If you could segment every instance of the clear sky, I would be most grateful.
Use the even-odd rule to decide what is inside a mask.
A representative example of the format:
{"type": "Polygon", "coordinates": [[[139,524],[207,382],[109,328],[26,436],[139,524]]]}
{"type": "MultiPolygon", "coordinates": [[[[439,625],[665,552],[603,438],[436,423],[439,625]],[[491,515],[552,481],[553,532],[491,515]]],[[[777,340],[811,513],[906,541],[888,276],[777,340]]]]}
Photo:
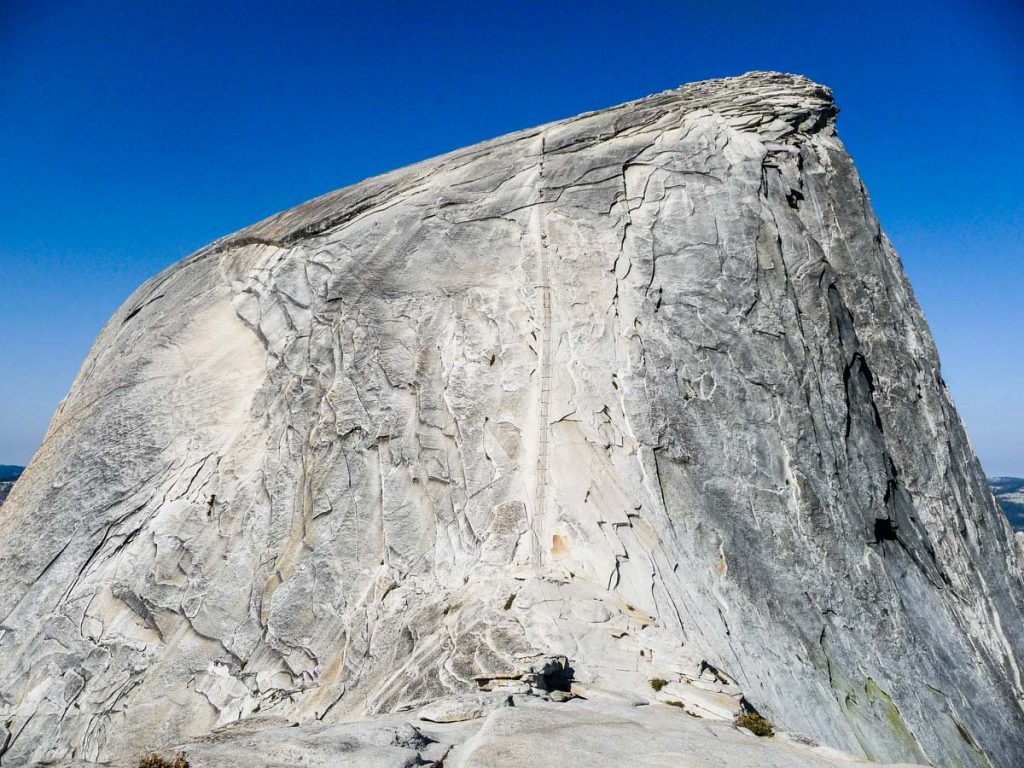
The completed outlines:
{"type": "Polygon", "coordinates": [[[884,227],[897,247],[936,336],[946,377],[987,473],[1024,475],[1024,356],[1020,347],[1024,325],[1024,6],[1019,0],[860,2],[507,2],[446,3],[184,2],[0,0],[0,463],[27,463],[102,324],[140,282],[207,242],[308,198],[408,163],[521,128],[626,101],[691,81],[763,68],[801,73],[832,87],[842,111],[838,127],[862,174],[884,227]]]}

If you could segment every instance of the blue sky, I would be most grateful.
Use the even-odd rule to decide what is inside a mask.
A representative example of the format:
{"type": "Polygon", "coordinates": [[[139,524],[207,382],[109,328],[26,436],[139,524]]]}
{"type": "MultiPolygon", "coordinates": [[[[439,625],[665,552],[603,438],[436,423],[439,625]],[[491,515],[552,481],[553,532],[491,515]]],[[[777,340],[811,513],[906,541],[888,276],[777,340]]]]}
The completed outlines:
{"type": "Polygon", "coordinates": [[[1020,346],[1024,327],[1024,153],[1020,139],[1024,116],[1024,8],[1017,0],[905,2],[767,2],[407,3],[61,2],[0,0],[0,444],[0,463],[27,463],[102,324],[141,281],[214,238],[324,192],[402,165],[516,129],[614,104],[695,80],[766,68],[801,73],[833,87],[840,107],[839,130],[859,167],[883,225],[899,251],[938,341],[945,375],[987,472],[1024,475],[1024,358],[1020,346]]]}

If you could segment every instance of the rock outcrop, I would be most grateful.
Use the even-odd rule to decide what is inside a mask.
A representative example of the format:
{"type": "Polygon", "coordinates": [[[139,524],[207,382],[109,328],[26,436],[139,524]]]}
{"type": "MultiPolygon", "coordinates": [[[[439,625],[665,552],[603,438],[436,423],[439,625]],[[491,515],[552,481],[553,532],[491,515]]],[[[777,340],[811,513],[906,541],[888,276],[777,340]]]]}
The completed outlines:
{"type": "Polygon", "coordinates": [[[345,744],[367,764],[534,765],[565,754],[583,765],[605,753],[649,765],[685,765],[679,754],[720,754],[728,765],[832,765],[802,736],[759,741],[729,724],[739,709],[755,709],[782,729],[875,761],[1009,767],[1024,764],[1024,588],[1018,556],[950,400],[924,319],[836,131],[831,92],[800,77],[756,73],[689,86],[478,145],[319,198],[212,244],[144,284],[106,325],[0,520],[0,750],[5,767],[62,759],[121,763],[153,747],[186,743],[196,766],[249,763],[254,750],[281,763],[328,764],[345,744]]]}

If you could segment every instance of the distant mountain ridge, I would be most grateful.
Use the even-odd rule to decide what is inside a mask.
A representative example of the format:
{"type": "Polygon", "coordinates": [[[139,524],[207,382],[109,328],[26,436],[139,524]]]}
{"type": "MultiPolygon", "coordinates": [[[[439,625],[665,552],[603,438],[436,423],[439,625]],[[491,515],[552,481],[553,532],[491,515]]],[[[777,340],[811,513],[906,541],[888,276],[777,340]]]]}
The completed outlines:
{"type": "Polygon", "coordinates": [[[1014,531],[1024,531],[1024,478],[1010,477],[993,477],[988,480],[989,484],[996,499],[1006,515],[1014,531]]]}
{"type": "Polygon", "coordinates": [[[13,465],[0,465],[0,506],[5,501],[14,483],[21,474],[25,467],[13,465]]]}
{"type": "Polygon", "coordinates": [[[24,467],[15,465],[0,465],[0,482],[12,482],[20,476],[24,469],[24,467]]]}

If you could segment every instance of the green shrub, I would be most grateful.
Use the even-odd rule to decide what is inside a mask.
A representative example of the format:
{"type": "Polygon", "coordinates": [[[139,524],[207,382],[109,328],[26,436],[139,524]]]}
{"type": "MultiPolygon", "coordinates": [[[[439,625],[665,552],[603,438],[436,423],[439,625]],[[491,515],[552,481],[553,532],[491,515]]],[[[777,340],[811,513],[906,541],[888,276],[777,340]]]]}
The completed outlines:
{"type": "Polygon", "coordinates": [[[668,681],[660,678],[656,678],[649,681],[651,686],[654,691],[659,691],[667,685],[668,681]]]}
{"type": "Polygon", "coordinates": [[[770,737],[774,735],[774,728],[771,722],[755,712],[745,712],[738,715],[734,721],[735,725],[748,729],[757,736],[762,737],[770,737]]]}

